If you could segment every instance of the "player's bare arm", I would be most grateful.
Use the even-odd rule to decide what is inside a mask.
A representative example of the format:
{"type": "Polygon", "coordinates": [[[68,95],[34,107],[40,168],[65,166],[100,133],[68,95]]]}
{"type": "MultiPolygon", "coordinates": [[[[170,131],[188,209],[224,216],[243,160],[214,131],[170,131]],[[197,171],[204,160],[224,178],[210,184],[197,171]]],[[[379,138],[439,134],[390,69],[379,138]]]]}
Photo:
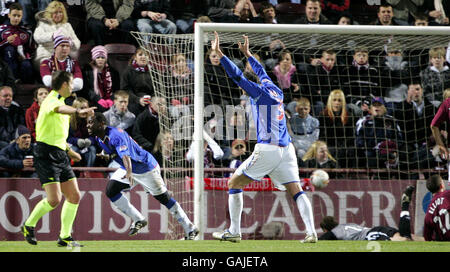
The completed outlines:
{"type": "Polygon", "coordinates": [[[448,150],[445,145],[442,139],[442,138],[439,127],[435,126],[431,126],[432,134],[435,140],[437,145],[439,146],[439,150],[442,158],[444,159],[448,159],[449,158],[449,154],[448,150]]]}
{"type": "Polygon", "coordinates": [[[93,115],[95,109],[97,109],[97,107],[92,107],[84,109],[78,109],[71,106],[65,105],[61,105],[63,106],[56,107],[54,110],[54,112],[63,114],[67,114],[80,113],[78,114],[88,113],[88,115],[93,115]]]}
{"type": "Polygon", "coordinates": [[[129,156],[125,155],[122,158],[123,163],[126,170],[126,175],[122,178],[127,178],[130,184],[130,186],[133,186],[134,184],[132,170],[132,166],[131,159],[129,156]]]}
{"type": "Polygon", "coordinates": [[[67,153],[70,159],[71,159],[75,162],[77,162],[81,161],[82,158],[80,154],[71,149],[69,145],[67,145],[67,153]]]}

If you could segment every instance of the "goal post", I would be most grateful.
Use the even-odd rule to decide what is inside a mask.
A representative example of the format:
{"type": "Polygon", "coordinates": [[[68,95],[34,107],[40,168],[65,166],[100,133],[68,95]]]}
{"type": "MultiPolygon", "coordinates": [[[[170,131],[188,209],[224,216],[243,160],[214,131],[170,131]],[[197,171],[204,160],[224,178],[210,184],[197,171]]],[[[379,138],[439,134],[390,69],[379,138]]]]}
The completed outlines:
{"type": "MultiPolygon", "coordinates": [[[[226,226],[226,181],[225,174],[229,169],[222,165],[222,170],[206,169],[204,159],[204,131],[214,126],[210,121],[217,121],[216,129],[231,128],[237,130],[237,124],[228,124],[228,118],[236,113],[235,122],[243,106],[244,114],[247,155],[250,155],[256,141],[252,117],[241,103],[240,91],[223,70],[220,64],[212,65],[210,59],[210,43],[214,38],[214,30],[219,33],[222,48],[225,54],[243,70],[245,69],[245,59],[237,47],[237,41],[243,41],[242,35],[249,35],[251,53],[260,54],[268,73],[273,72],[274,64],[277,60],[269,45],[274,40],[281,40],[285,47],[290,50],[299,80],[300,91],[283,91],[286,95],[299,96],[322,84],[321,80],[316,80],[317,74],[305,74],[304,68],[311,65],[304,60],[310,56],[318,57],[324,50],[332,48],[341,60],[340,66],[352,66],[352,56],[350,52],[360,45],[369,49],[369,59],[377,61],[376,66],[384,65],[387,47],[399,43],[405,51],[414,52],[405,57],[414,58],[417,62],[413,68],[420,70],[428,66],[428,50],[433,47],[447,47],[450,40],[450,27],[380,26],[356,25],[347,26],[329,25],[240,24],[212,23],[195,23],[195,34],[167,35],[136,32],[132,32],[141,47],[146,50],[150,58],[150,72],[156,96],[165,98],[169,109],[167,116],[160,116],[160,130],[169,131],[173,137],[173,148],[162,165],[164,178],[174,197],[201,231],[200,239],[209,239],[211,232],[226,226]],[[193,73],[175,79],[172,75],[175,67],[174,59],[181,54],[187,64],[193,73]],[[213,177],[220,177],[218,188],[209,177],[213,171],[221,171],[213,177]],[[210,106],[218,106],[212,110],[210,106]],[[190,154],[189,161],[186,154],[190,154]]],[[[273,201],[283,206],[283,212],[288,212],[285,200],[281,198],[279,192],[254,192],[246,194],[251,199],[253,207],[262,206],[262,213],[266,213],[270,210],[270,214],[257,214],[259,222],[266,222],[276,217],[277,211],[271,210],[273,201]]],[[[167,234],[167,239],[180,239],[183,235],[183,231],[176,222],[168,217],[169,230],[167,234]]],[[[386,169],[386,165],[377,165],[371,168],[339,165],[340,167],[354,169],[355,173],[369,174],[373,171],[386,169]]],[[[416,171],[407,161],[401,161],[407,169],[393,168],[386,170],[398,175],[416,171]]],[[[325,207],[313,208],[316,215],[329,215],[330,200],[326,199],[325,207]]],[[[296,214],[285,221],[293,227],[295,236],[302,232],[293,224],[300,220],[296,214]]],[[[242,223],[253,226],[254,215],[245,214],[242,223]]],[[[357,161],[355,154],[346,153],[344,160],[357,161]]],[[[393,84],[389,74],[378,76],[389,84],[393,84]]],[[[325,193],[319,191],[310,196],[315,200],[318,196],[327,198],[325,193]]],[[[404,182],[389,189],[399,191],[404,182]]],[[[347,136],[337,133],[333,136],[345,140],[347,136]]],[[[210,137],[219,142],[223,134],[210,137]]],[[[347,149],[345,145],[338,146],[336,152],[347,149]]],[[[233,139],[243,139],[237,136],[227,140],[230,147],[233,139]]],[[[251,227],[247,227],[246,232],[256,231],[251,227]]],[[[263,181],[258,189],[268,185],[263,181]]],[[[349,209],[339,207],[337,211],[342,208],[344,214],[349,209]]],[[[418,160],[425,158],[418,154],[418,160]]],[[[409,75],[405,82],[413,78],[409,75]]],[[[346,174],[348,169],[340,169],[346,174]]],[[[366,213],[365,207],[360,208],[366,213]]],[[[285,105],[288,111],[290,105],[285,105]]],[[[424,123],[423,127],[430,125],[424,123]]],[[[360,196],[360,192],[354,194],[360,196]]]]}
{"type": "MultiPolygon", "coordinates": [[[[376,35],[380,35],[385,39],[380,39],[380,36],[375,36],[373,47],[380,45],[386,45],[386,38],[405,35],[407,37],[413,35],[417,35],[421,37],[434,36],[440,36],[440,42],[432,44],[429,46],[446,46],[450,40],[450,27],[443,27],[393,26],[351,25],[348,26],[332,25],[303,25],[281,24],[240,24],[218,23],[195,23],[195,58],[194,62],[195,66],[195,87],[194,91],[195,95],[194,106],[194,141],[198,142],[197,146],[194,181],[194,217],[195,223],[199,226],[203,234],[205,219],[203,212],[205,208],[203,198],[203,190],[204,186],[203,181],[203,149],[201,144],[203,140],[202,130],[204,125],[203,120],[203,108],[204,86],[203,81],[205,57],[204,50],[206,44],[211,42],[211,36],[214,31],[238,34],[231,37],[225,37],[221,34],[221,41],[236,42],[242,40],[240,36],[244,34],[250,35],[250,42],[252,43],[251,33],[305,34],[310,35],[320,34],[327,35],[348,35],[357,36],[368,35],[372,36],[376,35]]],[[[343,45],[335,45],[335,47],[347,46],[356,46],[347,44],[343,45]]],[[[406,48],[415,46],[406,45],[406,48]]],[[[399,37],[400,42],[404,41],[399,37]]]]}

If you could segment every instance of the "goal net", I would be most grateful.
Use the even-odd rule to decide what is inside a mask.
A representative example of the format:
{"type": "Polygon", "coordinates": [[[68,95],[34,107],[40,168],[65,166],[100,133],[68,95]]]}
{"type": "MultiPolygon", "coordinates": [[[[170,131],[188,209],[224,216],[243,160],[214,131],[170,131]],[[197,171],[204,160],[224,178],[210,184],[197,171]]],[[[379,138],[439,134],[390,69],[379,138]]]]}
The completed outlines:
{"type": "MultiPolygon", "coordinates": [[[[249,35],[251,51],[265,67],[268,74],[283,91],[290,133],[297,151],[301,176],[306,179],[317,166],[311,159],[321,159],[308,156],[308,149],[318,140],[326,143],[328,151],[334,159],[325,165],[332,179],[357,179],[361,180],[386,179],[414,180],[428,176],[430,169],[439,169],[447,166],[432,153],[435,143],[431,136],[430,123],[444,97],[444,90],[450,87],[450,77],[445,66],[445,52],[450,40],[449,29],[445,27],[397,27],[225,24],[197,24],[195,35],[167,35],[132,33],[150,56],[151,72],[156,96],[164,98],[168,106],[168,114],[160,116],[160,127],[172,140],[165,140],[162,148],[165,152],[163,175],[175,199],[180,202],[190,218],[194,218],[208,240],[212,231],[227,227],[223,222],[227,220],[226,179],[237,165],[250,155],[257,141],[248,98],[226,74],[214,52],[210,52],[210,42],[214,36],[213,31],[217,31],[220,37],[222,51],[247,75],[251,75],[251,69],[237,45],[237,41],[243,41],[242,35],[249,35]],[[441,67],[430,67],[430,56],[444,59],[441,67]],[[302,108],[306,104],[310,117],[302,119],[302,108]]],[[[273,218],[272,207],[277,200],[282,208],[285,203],[274,193],[268,194],[262,192],[275,190],[269,180],[267,184],[257,185],[246,194],[253,204],[263,210],[244,210],[243,225],[250,225],[245,230],[250,237],[257,238],[263,226],[253,226],[252,221],[266,222],[269,217],[273,218]]],[[[180,238],[183,232],[176,222],[172,222],[168,238],[180,238]]],[[[321,216],[327,215],[327,209],[316,203],[314,214],[321,216]]],[[[400,184],[391,190],[401,191],[404,184],[400,184]]],[[[298,220],[297,215],[290,219],[298,220]]]]}

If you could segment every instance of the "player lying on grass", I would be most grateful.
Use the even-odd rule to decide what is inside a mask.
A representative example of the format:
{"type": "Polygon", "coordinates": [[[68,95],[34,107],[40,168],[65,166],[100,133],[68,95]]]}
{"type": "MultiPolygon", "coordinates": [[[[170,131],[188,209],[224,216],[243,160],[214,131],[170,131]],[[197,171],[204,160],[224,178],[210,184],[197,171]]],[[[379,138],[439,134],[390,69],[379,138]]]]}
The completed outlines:
{"type": "Polygon", "coordinates": [[[227,73],[239,87],[243,89],[250,97],[253,116],[257,130],[257,143],[251,156],[240,165],[229,181],[229,197],[228,201],[231,223],[229,229],[212,234],[215,239],[234,242],[239,242],[241,238],[241,216],[243,208],[243,187],[251,182],[261,180],[265,175],[269,175],[273,182],[281,187],[285,187],[296,203],[306,229],[307,234],[303,242],[313,243],[317,242],[317,235],[315,231],[312,208],[309,200],[301,188],[296,153],[287,130],[283,101],[283,92],[274,84],[261,65],[250,53],[248,36],[244,36],[244,44],[238,43],[240,50],[246,57],[256,75],[255,82],[248,80],[234,63],[221,52],[218,35],[215,31],[215,40],[211,43],[212,50],[218,54],[220,61],[227,73]]]}
{"type": "Polygon", "coordinates": [[[325,216],[319,225],[325,233],[319,237],[319,240],[379,240],[402,241],[414,240],[419,241],[423,241],[423,237],[416,236],[411,234],[410,221],[409,206],[412,194],[415,188],[412,186],[408,186],[402,196],[401,204],[402,210],[400,214],[399,229],[394,228],[387,226],[378,226],[371,228],[365,227],[352,223],[340,224],[331,216],[325,216]]]}
{"type": "Polygon", "coordinates": [[[89,134],[95,136],[100,147],[113,159],[120,164],[120,168],[116,170],[109,180],[106,190],[106,194],[115,206],[133,220],[129,235],[134,235],[141,229],[148,224],[144,217],[130,202],[122,193],[122,191],[131,189],[138,183],[149,193],[168,209],[173,217],[181,224],[184,230],[186,240],[193,240],[197,236],[199,232],[196,226],[191,222],[178,202],[169,195],[164,181],[160,173],[160,167],[155,159],[151,154],[140,147],[124,130],[113,127],[106,126],[106,119],[102,113],[96,112],[94,116],[89,116],[87,120],[87,127],[89,134]]]}

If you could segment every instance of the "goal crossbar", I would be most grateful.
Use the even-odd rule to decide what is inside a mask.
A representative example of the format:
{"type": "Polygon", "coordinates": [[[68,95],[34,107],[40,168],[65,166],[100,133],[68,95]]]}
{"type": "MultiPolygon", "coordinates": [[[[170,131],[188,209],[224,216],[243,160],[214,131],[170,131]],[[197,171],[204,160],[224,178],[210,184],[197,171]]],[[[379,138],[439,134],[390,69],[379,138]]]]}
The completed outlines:
{"type": "Polygon", "coordinates": [[[361,35],[386,35],[384,36],[397,35],[448,36],[450,41],[450,27],[430,26],[425,27],[413,26],[380,26],[358,25],[345,26],[335,25],[304,25],[282,24],[240,24],[218,23],[195,23],[194,46],[194,119],[194,128],[193,141],[197,143],[196,148],[194,164],[194,223],[200,228],[201,234],[200,239],[203,239],[203,233],[205,221],[204,214],[205,208],[204,204],[203,179],[204,181],[203,140],[204,100],[203,96],[204,92],[204,48],[205,42],[209,43],[211,35],[213,31],[221,32],[242,33],[281,33],[286,34],[293,33],[304,34],[361,35]]]}

